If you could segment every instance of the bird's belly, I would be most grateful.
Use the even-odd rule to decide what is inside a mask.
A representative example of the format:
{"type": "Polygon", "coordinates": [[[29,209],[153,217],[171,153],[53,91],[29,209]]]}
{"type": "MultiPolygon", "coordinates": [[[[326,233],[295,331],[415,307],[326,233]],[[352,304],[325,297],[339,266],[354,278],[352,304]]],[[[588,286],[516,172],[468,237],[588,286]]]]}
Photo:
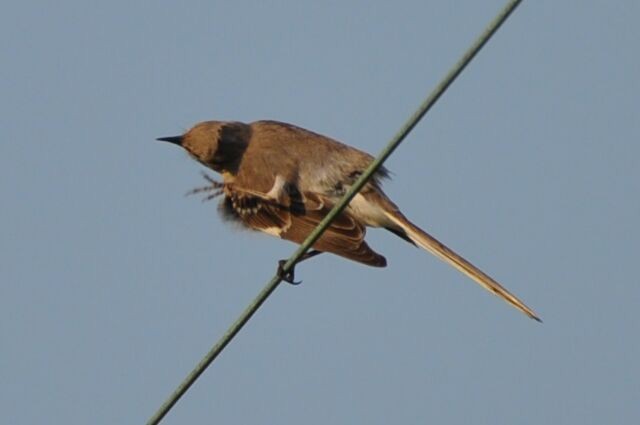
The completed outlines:
{"type": "Polygon", "coordinates": [[[362,194],[358,194],[350,201],[348,208],[349,213],[355,217],[359,221],[370,227],[384,227],[388,225],[389,220],[382,207],[369,201],[362,194]]]}

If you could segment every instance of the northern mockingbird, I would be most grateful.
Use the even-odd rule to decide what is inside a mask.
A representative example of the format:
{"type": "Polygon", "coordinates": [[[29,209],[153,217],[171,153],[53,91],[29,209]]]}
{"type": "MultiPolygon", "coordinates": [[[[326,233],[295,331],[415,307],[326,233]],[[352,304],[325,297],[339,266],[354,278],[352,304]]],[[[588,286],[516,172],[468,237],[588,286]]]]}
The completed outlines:
{"type": "MultiPolygon", "coordinates": [[[[221,209],[223,216],[239,222],[249,228],[301,244],[350,186],[374,159],[371,155],[337,141],[293,125],[274,121],[259,121],[248,124],[237,122],[207,121],[199,123],[182,135],[156,139],[181,146],[197,161],[222,175],[223,183],[218,183],[209,178],[211,185],[194,191],[212,191],[208,199],[224,193],[221,209]]],[[[381,189],[381,180],[388,176],[387,169],[381,168],[334,221],[313,246],[310,256],[320,252],[329,252],[371,266],[386,267],[386,259],[369,247],[365,240],[366,227],[382,227],[407,241],[424,249],[451,265],[487,289],[535,320],[541,321],[532,310],[493,279],[407,219],[381,189]]]]}

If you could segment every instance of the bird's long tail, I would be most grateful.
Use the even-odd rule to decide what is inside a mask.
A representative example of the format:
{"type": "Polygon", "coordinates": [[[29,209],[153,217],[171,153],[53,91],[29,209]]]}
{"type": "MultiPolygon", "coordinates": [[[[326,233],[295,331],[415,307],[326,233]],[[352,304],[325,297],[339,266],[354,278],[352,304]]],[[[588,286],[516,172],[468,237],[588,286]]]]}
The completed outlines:
{"type": "MultiPolygon", "coordinates": [[[[528,307],[524,303],[493,279],[472,264],[439,241],[412,223],[397,211],[385,213],[390,220],[401,229],[405,236],[416,244],[457,269],[475,281],[486,289],[504,300],[536,321],[542,322],[540,318],[528,307]]],[[[397,233],[399,229],[392,229],[397,233]]]]}

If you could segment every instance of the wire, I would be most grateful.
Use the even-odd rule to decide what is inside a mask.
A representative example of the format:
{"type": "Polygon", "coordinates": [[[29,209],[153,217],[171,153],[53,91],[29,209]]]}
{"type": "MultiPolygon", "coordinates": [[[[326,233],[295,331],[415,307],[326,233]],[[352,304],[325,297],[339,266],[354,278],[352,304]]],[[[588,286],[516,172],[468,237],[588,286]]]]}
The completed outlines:
{"type": "MultiPolygon", "coordinates": [[[[291,270],[299,259],[307,252],[332,222],[342,211],[356,194],[360,191],[375,172],[400,144],[488,41],[520,3],[523,0],[511,0],[498,14],[428,96],[415,112],[405,123],[387,145],[341,199],[300,246],[291,256],[282,267],[283,274],[291,270]]],[[[282,281],[281,275],[276,273],[242,313],[197,365],[179,385],[148,421],[147,425],[157,425],[198,378],[225,348],[282,281]]]]}

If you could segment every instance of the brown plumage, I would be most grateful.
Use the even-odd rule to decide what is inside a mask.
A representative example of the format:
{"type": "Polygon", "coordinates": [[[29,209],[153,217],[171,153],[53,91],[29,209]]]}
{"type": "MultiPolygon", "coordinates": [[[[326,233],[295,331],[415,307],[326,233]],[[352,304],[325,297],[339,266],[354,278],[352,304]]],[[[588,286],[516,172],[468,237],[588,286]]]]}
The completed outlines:
{"type": "MultiPolygon", "coordinates": [[[[260,121],[249,124],[234,122],[207,121],[196,125],[183,135],[157,139],[180,145],[197,161],[222,174],[223,184],[212,183],[211,190],[220,190],[225,195],[221,206],[225,216],[233,218],[249,228],[276,236],[300,244],[327,214],[338,200],[373,160],[371,155],[326,137],[293,125],[272,121],[260,121]]],[[[314,245],[314,249],[335,254],[367,265],[381,267],[386,266],[386,259],[371,249],[365,241],[366,227],[381,227],[430,252],[451,265],[535,320],[540,320],[533,311],[489,276],[409,221],[382,191],[380,181],[389,174],[383,167],[353,199],[314,245]]]]}

